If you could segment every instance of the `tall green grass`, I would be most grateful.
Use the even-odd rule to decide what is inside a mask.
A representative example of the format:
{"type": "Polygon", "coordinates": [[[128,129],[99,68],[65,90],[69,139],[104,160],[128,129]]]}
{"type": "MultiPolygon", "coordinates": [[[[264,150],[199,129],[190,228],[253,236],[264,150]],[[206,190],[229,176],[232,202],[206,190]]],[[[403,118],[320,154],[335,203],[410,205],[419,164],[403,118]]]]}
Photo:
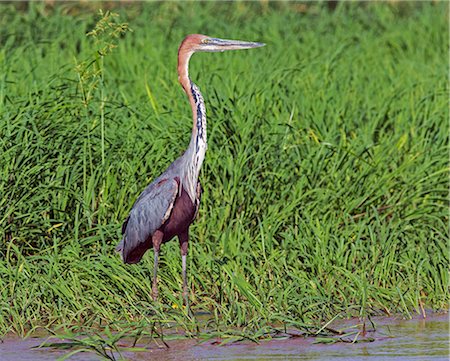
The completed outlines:
{"type": "Polygon", "coordinates": [[[0,31],[0,210],[0,333],[14,332],[22,336],[37,328],[105,326],[118,329],[143,321],[164,326],[174,325],[191,334],[201,327],[221,331],[238,326],[245,335],[275,324],[302,327],[337,316],[367,316],[400,312],[409,315],[448,307],[448,45],[447,3],[342,3],[333,13],[320,3],[187,3],[167,2],[134,4],[115,9],[121,17],[112,19],[112,28],[125,30],[101,41],[86,35],[98,22],[97,5],[58,4],[54,9],[30,2],[28,9],[20,11],[13,5],[1,4],[0,31]],[[220,54],[197,54],[192,59],[191,76],[204,93],[208,116],[209,146],[201,177],[204,192],[199,216],[192,229],[188,264],[192,309],[209,313],[207,325],[188,319],[181,303],[181,259],[176,241],[164,245],[159,275],[161,302],[155,304],[150,297],[152,257],[148,254],[138,266],[123,265],[113,248],[120,238],[120,225],[141,190],[183,152],[189,142],[191,119],[188,103],[176,79],[177,45],[186,34],[198,32],[225,38],[266,42],[266,48],[220,54]],[[107,54],[99,53],[105,44],[118,45],[107,54]]]}

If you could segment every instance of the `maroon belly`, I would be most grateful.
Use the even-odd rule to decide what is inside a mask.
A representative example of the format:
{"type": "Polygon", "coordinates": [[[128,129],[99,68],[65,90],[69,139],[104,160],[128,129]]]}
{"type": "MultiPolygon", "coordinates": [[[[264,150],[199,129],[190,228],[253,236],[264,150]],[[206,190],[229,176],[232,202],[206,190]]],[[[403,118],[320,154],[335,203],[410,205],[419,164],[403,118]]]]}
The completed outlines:
{"type": "Polygon", "coordinates": [[[168,241],[177,235],[183,234],[187,231],[189,226],[192,222],[194,218],[195,212],[195,207],[186,191],[182,188],[181,196],[176,199],[172,212],[169,218],[160,229],[164,233],[163,242],[168,241]]]}

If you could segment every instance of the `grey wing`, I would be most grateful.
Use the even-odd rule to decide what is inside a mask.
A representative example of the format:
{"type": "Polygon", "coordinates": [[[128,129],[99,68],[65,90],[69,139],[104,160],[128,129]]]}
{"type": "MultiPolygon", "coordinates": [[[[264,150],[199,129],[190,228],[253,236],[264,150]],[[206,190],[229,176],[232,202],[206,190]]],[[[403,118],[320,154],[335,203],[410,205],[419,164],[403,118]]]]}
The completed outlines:
{"type": "Polygon", "coordinates": [[[179,183],[177,180],[173,179],[161,179],[147,187],[135,203],[128,217],[125,221],[122,228],[123,238],[116,249],[122,254],[122,258],[125,263],[137,263],[141,258],[147,249],[151,247],[151,237],[156,230],[161,227],[171,214],[178,193],[179,183]]]}

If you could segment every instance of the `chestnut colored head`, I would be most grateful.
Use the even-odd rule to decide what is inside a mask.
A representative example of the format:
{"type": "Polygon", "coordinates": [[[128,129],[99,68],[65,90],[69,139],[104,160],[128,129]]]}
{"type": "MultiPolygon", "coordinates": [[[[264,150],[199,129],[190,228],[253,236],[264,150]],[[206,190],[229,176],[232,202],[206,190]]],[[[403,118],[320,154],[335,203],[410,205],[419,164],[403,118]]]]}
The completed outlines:
{"type": "Polygon", "coordinates": [[[179,80],[184,89],[188,94],[188,88],[190,85],[188,78],[188,66],[189,60],[193,53],[198,52],[222,52],[228,50],[249,49],[264,46],[264,43],[240,41],[236,40],[230,40],[215,38],[200,34],[189,34],[182,42],[178,51],[178,68],[179,80]]]}

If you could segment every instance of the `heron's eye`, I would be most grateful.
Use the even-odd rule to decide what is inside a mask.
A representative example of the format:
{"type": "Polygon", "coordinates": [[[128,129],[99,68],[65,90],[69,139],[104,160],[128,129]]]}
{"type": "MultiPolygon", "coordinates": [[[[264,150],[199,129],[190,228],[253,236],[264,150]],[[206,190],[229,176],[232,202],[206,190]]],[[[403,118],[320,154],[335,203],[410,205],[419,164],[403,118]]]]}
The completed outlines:
{"type": "Polygon", "coordinates": [[[201,41],[203,42],[201,43],[206,44],[210,43],[210,39],[208,38],[206,38],[201,41]]]}

